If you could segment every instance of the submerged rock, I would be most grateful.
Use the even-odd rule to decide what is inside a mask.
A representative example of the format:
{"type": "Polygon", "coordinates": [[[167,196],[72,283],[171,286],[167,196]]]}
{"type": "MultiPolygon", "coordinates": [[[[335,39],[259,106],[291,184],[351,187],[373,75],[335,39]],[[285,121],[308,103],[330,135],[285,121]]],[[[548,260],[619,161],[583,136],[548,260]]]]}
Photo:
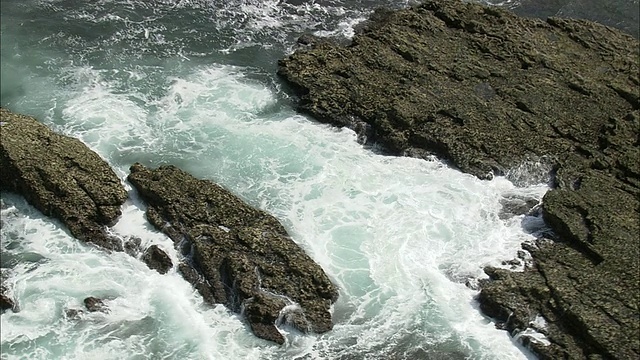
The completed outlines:
{"type": "Polygon", "coordinates": [[[133,257],[137,257],[141,250],[141,247],[142,239],[138,237],[134,236],[125,236],[123,240],[123,248],[124,252],[133,257]]]}
{"type": "Polygon", "coordinates": [[[505,197],[500,200],[502,207],[501,211],[499,213],[499,217],[502,219],[506,219],[515,216],[523,215],[531,213],[534,209],[539,203],[539,200],[533,197],[527,197],[523,196],[511,195],[512,196],[505,197]]]}
{"type": "Polygon", "coordinates": [[[81,316],[84,312],[83,310],[79,309],[66,309],[65,312],[65,317],[70,320],[77,320],[81,318],[81,316]]]}
{"type": "Polygon", "coordinates": [[[122,250],[122,245],[120,241],[109,236],[105,231],[105,227],[114,224],[121,214],[120,207],[128,197],[120,180],[106,162],[79,140],[55,133],[32,117],[12,113],[5,109],[0,109],[0,190],[15,192],[25,197],[29,203],[46,215],[59,219],[69,230],[74,237],[112,250],[122,250]]]}
{"type": "Polygon", "coordinates": [[[171,259],[166,252],[165,252],[156,245],[151,245],[145,252],[142,257],[142,261],[146,263],[149,268],[157,271],[161,274],[165,274],[174,266],[171,259]]]}
{"type": "MultiPolygon", "coordinates": [[[[489,268],[490,280],[482,282],[479,300],[484,312],[504,322],[504,328],[513,333],[523,330],[540,314],[546,321],[547,345],[531,340],[528,345],[542,359],[599,357],[625,360],[640,357],[639,287],[640,279],[640,139],[638,40],[615,29],[587,21],[557,18],[545,20],[522,18],[502,9],[457,1],[430,1],[399,11],[377,10],[346,47],[316,38],[279,62],[279,72],[300,98],[299,109],[322,122],[351,127],[363,123],[369,124],[367,141],[382,145],[389,154],[421,156],[436,155],[462,170],[482,178],[512,174],[523,165],[545,159],[533,178],[540,178],[540,171],[551,172],[553,189],[543,197],[542,216],[556,237],[526,248],[532,253],[532,264],[521,274],[489,268]]],[[[528,212],[534,201],[525,200],[506,204],[504,216],[528,212]]],[[[518,173],[516,179],[529,181],[527,175],[518,173]]]]}
{"type": "Polygon", "coordinates": [[[191,254],[191,266],[185,263],[179,264],[179,272],[201,292],[204,299],[212,303],[222,303],[234,311],[244,314],[253,332],[259,337],[283,344],[284,338],[276,327],[282,309],[287,305],[297,303],[302,310],[310,331],[321,333],[331,330],[333,326],[329,309],[338,296],[337,290],[324,272],[289,236],[277,219],[263,211],[250,207],[228,191],[210,181],[200,180],[173,166],[164,166],[152,170],[140,164],[133,164],[128,178],[147,205],[147,219],[156,227],[168,235],[184,253],[191,254]]]}

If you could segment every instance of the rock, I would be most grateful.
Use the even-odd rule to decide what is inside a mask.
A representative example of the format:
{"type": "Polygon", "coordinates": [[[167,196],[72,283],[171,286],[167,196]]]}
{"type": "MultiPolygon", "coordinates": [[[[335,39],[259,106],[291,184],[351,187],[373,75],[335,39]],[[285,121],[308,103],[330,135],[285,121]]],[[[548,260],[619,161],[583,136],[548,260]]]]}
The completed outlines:
{"type": "Polygon", "coordinates": [[[25,197],[29,203],[46,215],[59,219],[75,238],[112,250],[122,250],[121,242],[109,236],[104,230],[106,226],[113,225],[121,214],[120,207],[127,198],[127,194],[120,180],[106,162],[79,140],[55,133],[32,117],[12,113],[5,109],[0,109],[0,127],[2,134],[0,141],[0,189],[17,193],[25,197]]]}
{"type": "Polygon", "coordinates": [[[156,245],[151,245],[145,252],[142,257],[142,261],[146,263],[149,268],[157,271],[161,274],[166,274],[173,266],[171,258],[162,250],[156,245]]]}
{"type": "Polygon", "coordinates": [[[506,260],[502,261],[502,265],[509,265],[513,268],[515,268],[521,265],[522,265],[521,261],[517,259],[512,259],[510,260],[506,260]]]}
{"type": "Polygon", "coordinates": [[[638,3],[633,1],[615,1],[617,2],[580,0],[581,1],[567,0],[520,0],[518,5],[513,8],[514,13],[524,16],[543,18],[554,16],[587,19],[620,29],[631,34],[637,38],[640,34],[640,30],[638,26],[639,18],[638,3]]]}
{"type": "MultiPolygon", "coordinates": [[[[88,297],[83,300],[85,301],[84,302],[85,306],[89,312],[108,312],[108,307],[104,304],[103,300],[95,297],[88,297]]],[[[79,312],[83,312],[80,309],[79,312]]]]}
{"type": "Polygon", "coordinates": [[[501,199],[500,202],[502,206],[499,216],[502,219],[506,219],[515,216],[523,215],[528,214],[539,204],[539,200],[532,197],[525,197],[519,196],[513,195],[515,196],[509,196],[501,199]]]}
{"type": "Polygon", "coordinates": [[[265,292],[259,292],[244,301],[244,314],[254,334],[261,338],[282,344],[284,341],[283,337],[275,325],[278,319],[280,310],[287,306],[283,298],[272,296],[265,292]],[[277,309],[279,311],[273,311],[277,309]]]}
{"type": "MultiPolygon", "coordinates": [[[[9,289],[7,284],[8,272],[7,268],[0,267],[0,314],[5,312],[5,311],[10,309],[15,312],[19,310],[16,303],[9,293],[9,289]]],[[[5,206],[3,202],[0,204],[3,208],[5,206]]]]}
{"type": "Polygon", "coordinates": [[[218,303],[215,297],[211,287],[203,276],[195,270],[193,266],[185,262],[181,262],[178,266],[178,270],[185,280],[192,284],[196,290],[200,293],[203,298],[207,303],[212,304],[218,303]]]}
{"type": "Polygon", "coordinates": [[[143,240],[138,237],[132,236],[127,236],[124,238],[123,245],[123,250],[129,255],[133,257],[137,257],[141,250],[140,248],[142,241],[143,240]]]}
{"type": "Polygon", "coordinates": [[[321,333],[332,329],[330,305],[337,300],[338,292],[325,273],[289,236],[277,219],[262,211],[252,208],[223,188],[207,180],[200,180],[173,166],[163,166],[152,170],[140,164],[133,164],[128,179],[148,205],[146,216],[153,225],[173,239],[176,245],[184,254],[192,254],[189,263],[180,263],[179,272],[199,290],[204,299],[212,303],[223,303],[233,311],[244,314],[253,332],[259,337],[283,344],[284,338],[275,325],[282,308],[290,304],[297,303],[305,314],[310,331],[321,333]]]}
{"type": "Polygon", "coordinates": [[[372,126],[369,141],[383,145],[389,153],[399,155],[414,149],[422,149],[450,161],[463,171],[485,178],[505,172],[525,161],[577,151],[578,144],[587,143],[597,147],[601,128],[611,119],[621,119],[628,115],[637,104],[637,41],[630,36],[597,24],[554,18],[547,21],[521,18],[499,8],[468,4],[464,6],[455,1],[427,1],[422,5],[399,11],[380,11],[370,23],[356,34],[350,46],[339,46],[329,42],[315,42],[313,46],[302,48],[279,62],[279,73],[300,96],[299,109],[314,116],[317,120],[340,126],[350,126],[356,118],[372,126]]]}
{"type": "Polygon", "coordinates": [[[11,297],[7,295],[7,291],[6,287],[2,286],[0,286],[0,313],[2,313],[7,310],[11,309],[15,309],[16,305],[14,301],[11,297]]]}
{"type": "Polygon", "coordinates": [[[67,319],[69,319],[76,320],[80,318],[81,314],[85,313],[84,312],[83,310],[77,309],[66,309],[65,311],[65,315],[67,319]]]}
{"type": "MultiPolygon", "coordinates": [[[[391,154],[425,157],[433,153],[463,171],[485,179],[502,174],[519,186],[542,182],[549,173],[553,189],[543,197],[541,215],[552,231],[553,239],[541,239],[537,246],[523,245],[532,255],[523,273],[487,268],[490,279],[482,281],[478,301],[483,312],[498,319],[512,334],[524,329],[539,313],[547,322],[548,347],[529,340],[529,347],[542,359],[570,358],[575,359],[598,358],[625,359],[640,357],[639,321],[640,284],[640,134],[638,41],[628,34],[590,21],[555,18],[544,20],[519,17],[503,9],[465,2],[428,0],[421,4],[399,11],[376,10],[371,20],[359,29],[350,44],[346,46],[314,39],[280,62],[278,72],[299,97],[299,110],[332,125],[354,127],[354,118],[369,125],[367,141],[381,145],[391,154]]],[[[534,202],[526,199],[510,199],[502,216],[528,212],[534,202]]],[[[551,234],[545,229],[540,236],[551,234]]]]}

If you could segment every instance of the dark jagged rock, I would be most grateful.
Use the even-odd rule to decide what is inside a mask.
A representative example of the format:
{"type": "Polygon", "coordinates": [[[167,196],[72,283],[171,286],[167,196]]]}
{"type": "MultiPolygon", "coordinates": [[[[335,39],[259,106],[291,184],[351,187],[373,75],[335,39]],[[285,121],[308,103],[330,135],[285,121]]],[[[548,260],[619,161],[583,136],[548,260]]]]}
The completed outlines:
{"type": "Polygon", "coordinates": [[[106,304],[104,304],[103,300],[95,297],[88,297],[84,299],[84,302],[85,306],[89,312],[108,312],[108,308],[107,308],[106,304]]]}
{"type": "Polygon", "coordinates": [[[0,109],[0,190],[15,192],[25,197],[29,203],[46,215],[59,219],[69,230],[74,237],[112,250],[122,250],[122,242],[107,235],[104,228],[115,223],[121,213],[120,207],[128,196],[120,180],[106,162],[77,139],[55,133],[32,117],[12,113],[5,109],[0,109]]]}
{"type": "Polygon", "coordinates": [[[0,313],[2,313],[6,310],[13,309],[17,306],[16,305],[14,301],[11,297],[7,295],[7,290],[4,286],[0,286],[0,313]]]}
{"type": "Polygon", "coordinates": [[[276,327],[283,307],[296,302],[302,310],[309,330],[318,333],[329,331],[333,326],[329,309],[331,304],[337,300],[338,292],[325,273],[289,236],[278,220],[264,212],[250,207],[225,189],[207,180],[200,180],[173,166],[163,166],[153,170],[135,163],[128,178],[147,204],[147,219],[160,230],[167,234],[185,254],[190,254],[193,267],[184,263],[179,264],[179,272],[199,290],[204,299],[212,303],[222,303],[235,312],[243,312],[253,332],[259,337],[282,344],[285,340],[276,327]]]}
{"type": "MultiPolygon", "coordinates": [[[[525,246],[532,254],[532,262],[523,273],[488,268],[489,280],[481,282],[480,304],[484,312],[499,319],[510,333],[529,327],[537,314],[544,316],[549,346],[531,340],[528,345],[542,359],[572,358],[598,358],[627,359],[640,357],[640,287],[640,139],[638,41],[628,34],[589,21],[558,18],[544,20],[523,18],[499,8],[445,0],[431,1],[400,11],[379,10],[355,35],[351,44],[345,46],[311,38],[294,53],[279,62],[279,73],[299,96],[299,109],[323,122],[354,128],[356,123],[369,125],[368,141],[381,145],[390,154],[417,156],[436,155],[462,170],[482,178],[511,173],[520,165],[544,159],[544,169],[550,170],[553,188],[543,197],[542,216],[553,231],[553,240],[541,240],[538,246],[525,246]]],[[[534,203],[526,201],[506,211],[520,213],[534,203]]],[[[517,183],[527,185],[526,177],[518,176],[517,183]]]]}
{"type": "Polygon", "coordinates": [[[145,252],[142,257],[143,262],[145,262],[149,268],[157,271],[161,274],[165,274],[174,266],[171,259],[166,252],[165,252],[156,245],[151,245],[145,252]]]}

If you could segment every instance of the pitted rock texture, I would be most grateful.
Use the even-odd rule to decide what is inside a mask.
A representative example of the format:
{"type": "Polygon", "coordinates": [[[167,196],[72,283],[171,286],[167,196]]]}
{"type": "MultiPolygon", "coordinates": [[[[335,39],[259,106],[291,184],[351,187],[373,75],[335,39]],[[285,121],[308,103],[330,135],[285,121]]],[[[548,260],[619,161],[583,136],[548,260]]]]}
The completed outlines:
{"type": "Polygon", "coordinates": [[[279,73],[299,98],[299,110],[327,123],[354,128],[361,139],[381,145],[387,153],[422,157],[435,154],[459,169],[483,178],[506,174],[521,164],[545,160],[553,188],[543,198],[542,213],[546,223],[553,229],[554,239],[541,239],[538,246],[528,246],[534,262],[523,274],[487,268],[490,280],[482,282],[479,299],[483,312],[504,322],[503,327],[511,332],[530,326],[539,313],[547,322],[546,333],[551,343],[548,347],[529,339],[531,348],[542,359],[640,358],[640,265],[640,174],[639,47],[637,39],[615,29],[584,20],[553,18],[544,20],[519,17],[503,9],[450,0],[430,1],[399,11],[378,10],[358,31],[349,45],[342,45],[310,36],[301,37],[299,49],[279,62],[279,73]]]}
{"type": "Polygon", "coordinates": [[[0,189],[17,193],[25,197],[29,203],[46,215],[56,218],[63,223],[75,238],[112,250],[123,250],[121,241],[110,236],[105,231],[105,227],[113,225],[121,214],[120,208],[126,199],[127,194],[120,180],[106,162],[98,155],[77,139],[55,133],[32,117],[13,113],[3,108],[0,113],[0,189]]]}
{"type": "Polygon", "coordinates": [[[275,326],[290,317],[283,308],[296,302],[302,310],[295,313],[293,324],[307,324],[301,331],[326,332],[333,326],[329,308],[338,298],[337,290],[325,273],[288,235],[286,231],[276,218],[262,211],[249,206],[225,189],[208,180],[200,180],[173,166],[162,166],[156,169],[150,169],[140,164],[133,164],[128,178],[147,205],[147,219],[156,227],[170,237],[185,254],[191,254],[191,264],[181,263],[178,270],[193,284],[209,302],[224,304],[236,313],[242,311],[253,332],[259,337],[283,344],[284,338],[275,326]]]}

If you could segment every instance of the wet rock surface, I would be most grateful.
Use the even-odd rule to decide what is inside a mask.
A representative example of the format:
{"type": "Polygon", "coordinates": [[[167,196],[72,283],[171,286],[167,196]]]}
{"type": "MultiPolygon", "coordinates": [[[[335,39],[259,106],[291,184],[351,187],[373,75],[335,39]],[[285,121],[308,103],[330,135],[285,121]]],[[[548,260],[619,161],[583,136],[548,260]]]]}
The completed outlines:
{"type": "Polygon", "coordinates": [[[28,202],[44,214],[60,220],[74,237],[110,250],[123,250],[121,241],[110,236],[105,231],[105,227],[114,224],[121,214],[120,208],[128,196],[118,177],[103,159],[77,139],[55,133],[32,117],[12,113],[6,109],[0,109],[0,190],[15,192],[25,197],[28,202]]]}
{"type": "Polygon", "coordinates": [[[133,257],[137,257],[141,251],[141,247],[142,239],[138,237],[134,236],[125,236],[123,239],[123,248],[124,252],[133,257]]]}
{"type": "Polygon", "coordinates": [[[8,294],[8,290],[4,285],[0,285],[0,313],[3,313],[5,310],[14,309],[16,305],[14,301],[8,294]]]}
{"type": "Polygon", "coordinates": [[[538,199],[531,197],[514,196],[510,196],[502,199],[500,201],[502,208],[498,216],[502,219],[507,219],[511,217],[516,216],[528,214],[534,212],[536,207],[539,203],[538,199]]]}
{"type": "Polygon", "coordinates": [[[157,271],[161,274],[165,274],[174,266],[171,259],[166,252],[161,249],[156,245],[151,245],[144,253],[142,257],[142,261],[146,263],[149,268],[157,271]]]}
{"type": "MultiPolygon", "coordinates": [[[[87,310],[90,312],[108,312],[108,308],[102,299],[94,297],[88,297],[83,300],[83,301],[87,310]]],[[[79,313],[83,312],[80,309],[79,313]]]]}
{"type": "Polygon", "coordinates": [[[309,325],[304,329],[319,333],[329,331],[333,326],[329,309],[331,304],[337,300],[338,292],[325,273],[288,235],[285,229],[273,216],[249,206],[226,190],[210,181],[200,180],[173,166],[163,166],[156,169],[150,169],[140,164],[133,164],[128,178],[147,205],[147,219],[156,227],[170,237],[188,258],[189,263],[185,262],[178,265],[178,271],[199,290],[204,299],[212,303],[223,303],[233,311],[243,313],[253,332],[259,337],[279,343],[284,343],[284,338],[275,326],[285,317],[284,307],[296,303],[303,310],[304,321],[297,320],[309,325]]]}
{"type": "Polygon", "coordinates": [[[16,304],[10,294],[8,285],[6,284],[7,270],[4,268],[0,268],[0,314],[4,313],[7,310],[12,309],[15,311],[17,308],[16,304]]]}
{"type": "MultiPolygon", "coordinates": [[[[548,323],[542,331],[551,343],[547,346],[529,338],[528,345],[541,359],[636,358],[640,356],[639,318],[640,288],[640,135],[638,41],[628,34],[589,21],[558,18],[544,20],[519,17],[503,9],[453,1],[427,1],[420,5],[400,11],[379,10],[355,35],[351,44],[344,46],[307,35],[298,51],[279,62],[279,73],[299,98],[299,110],[329,124],[351,127],[370,143],[382,145],[388,154],[418,156],[436,155],[463,171],[484,178],[505,174],[522,164],[545,159],[553,187],[543,198],[542,215],[554,236],[524,247],[532,253],[532,264],[521,274],[493,268],[485,269],[491,279],[481,282],[480,305],[485,313],[502,321],[502,327],[515,333],[532,325],[538,314],[548,323]]],[[[505,202],[505,215],[529,212],[533,203],[524,198],[505,202]]]]}

